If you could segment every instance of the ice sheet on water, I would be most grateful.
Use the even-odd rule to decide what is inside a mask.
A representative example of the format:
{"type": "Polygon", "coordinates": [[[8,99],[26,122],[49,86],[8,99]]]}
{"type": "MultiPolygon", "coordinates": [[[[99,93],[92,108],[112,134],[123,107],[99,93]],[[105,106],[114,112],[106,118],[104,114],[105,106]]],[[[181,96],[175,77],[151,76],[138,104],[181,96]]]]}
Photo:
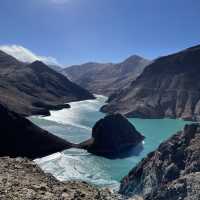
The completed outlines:
{"type": "Polygon", "coordinates": [[[119,182],[111,179],[104,169],[103,166],[99,165],[98,159],[95,165],[94,159],[95,159],[93,155],[84,150],[76,149],[70,149],[61,153],[57,153],[40,159],[36,159],[35,162],[46,172],[52,173],[57,178],[62,181],[71,180],[79,180],[86,181],[92,184],[104,187],[105,186],[109,187],[113,189],[118,188],[119,184],[119,182]]]}

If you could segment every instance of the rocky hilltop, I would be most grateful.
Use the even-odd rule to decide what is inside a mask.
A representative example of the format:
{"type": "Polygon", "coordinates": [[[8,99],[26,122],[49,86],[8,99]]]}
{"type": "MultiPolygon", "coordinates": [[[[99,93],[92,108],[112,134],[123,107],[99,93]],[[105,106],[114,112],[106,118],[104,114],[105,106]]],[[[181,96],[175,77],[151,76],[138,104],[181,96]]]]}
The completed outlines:
{"type": "Polygon", "coordinates": [[[118,196],[113,194],[107,189],[99,189],[84,182],[68,181],[70,182],[61,182],[56,179],[50,174],[46,174],[33,162],[29,160],[21,158],[17,158],[1,157],[0,160],[0,199],[3,200],[39,200],[118,200],[123,199],[118,196]]]}
{"type": "Polygon", "coordinates": [[[116,158],[126,154],[127,153],[131,150],[139,145],[143,141],[145,137],[140,133],[139,133],[133,125],[123,116],[119,114],[113,114],[115,115],[110,115],[106,116],[102,119],[99,120],[94,126],[92,130],[92,138],[78,145],[81,148],[87,149],[90,152],[98,155],[110,158],[116,158]]]}
{"type": "Polygon", "coordinates": [[[115,91],[126,87],[137,77],[150,62],[150,61],[146,59],[136,55],[133,55],[124,61],[120,63],[117,64],[109,63],[104,64],[100,63],[88,63],[81,65],[77,65],[65,68],[62,72],[71,80],[82,86],[87,89],[91,92],[93,93],[105,95],[107,96],[111,94],[115,91]]]}
{"type": "Polygon", "coordinates": [[[101,109],[102,111],[112,113],[119,112],[127,116],[145,118],[161,118],[165,117],[176,118],[180,118],[188,120],[199,120],[200,118],[200,45],[199,45],[168,56],[159,58],[145,68],[143,72],[136,80],[131,83],[131,86],[124,90],[119,91],[111,96],[108,101],[108,104],[101,109]]]}
{"type": "Polygon", "coordinates": [[[129,173],[121,182],[120,193],[130,196],[138,195],[142,196],[146,200],[200,200],[200,124],[193,124],[191,125],[186,125],[183,131],[178,133],[173,136],[168,140],[160,145],[157,150],[151,153],[139,163],[136,167],[132,169],[129,173]]]}
{"type": "Polygon", "coordinates": [[[56,109],[69,106],[62,105],[65,103],[72,101],[77,101],[94,98],[94,96],[86,90],[68,80],[65,76],[53,70],[43,63],[38,61],[31,64],[26,64],[19,61],[4,52],[0,51],[0,104],[6,106],[10,109],[14,111],[23,115],[44,114],[49,114],[49,109],[56,109]]]}

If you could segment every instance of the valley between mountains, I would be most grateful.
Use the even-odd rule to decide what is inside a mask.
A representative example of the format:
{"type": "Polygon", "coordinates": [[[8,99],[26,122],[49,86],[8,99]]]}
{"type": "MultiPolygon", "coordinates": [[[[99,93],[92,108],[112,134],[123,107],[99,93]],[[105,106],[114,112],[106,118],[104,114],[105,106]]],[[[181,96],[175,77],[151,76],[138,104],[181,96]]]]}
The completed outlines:
{"type": "MultiPolygon", "coordinates": [[[[68,67],[64,69],[56,66],[49,66],[40,61],[36,61],[32,63],[25,63],[0,50],[0,117],[1,121],[0,128],[0,153],[1,171],[0,198],[4,200],[11,199],[46,199],[53,200],[64,199],[68,200],[89,199],[107,200],[111,199],[160,200],[200,200],[200,129],[199,125],[200,115],[200,46],[198,45],[151,61],[140,56],[134,55],[120,63],[89,63],[68,67]],[[167,118],[189,120],[184,128],[161,143],[157,149],[153,149],[137,164],[128,167],[133,169],[121,179],[119,190],[114,192],[107,189],[103,189],[80,180],[63,182],[41,170],[39,166],[32,161],[59,152],[64,152],[68,149],[80,149],[89,154],[83,158],[87,159],[88,155],[93,155],[92,159],[104,157],[109,160],[122,159],[128,159],[132,154],[123,155],[127,150],[140,146],[137,157],[143,150],[147,136],[136,129],[136,125],[132,120],[137,118],[144,119],[162,119],[167,118]],[[86,114],[97,121],[86,126],[88,122],[85,114],[79,125],[86,125],[79,130],[88,129],[91,135],[89,139],[78,143],[68,141],[52,133],[48,130],[44,130],[25,117],[32,116],[51,116],[53,112],[73,110],[76,103],[92,103],[97,97],[93,94],[100,94],[108,97],[107,102],[99,109],[101,112],[92,109],[86,114]],[[98,118],[93,114],[98,113],[98,118]]],[[[70,124],[75,127],[77,131],[77,124],[70,124]]],[[[69,125],[62,124],[62,128],[69,125]]],[[[53,123],[48,120],[44,123],[53,123]]],[[[50,124],[48,128],[55,127],[50,124]]],[[[82,115],[79,109],[78,113],[82,115]]]]}

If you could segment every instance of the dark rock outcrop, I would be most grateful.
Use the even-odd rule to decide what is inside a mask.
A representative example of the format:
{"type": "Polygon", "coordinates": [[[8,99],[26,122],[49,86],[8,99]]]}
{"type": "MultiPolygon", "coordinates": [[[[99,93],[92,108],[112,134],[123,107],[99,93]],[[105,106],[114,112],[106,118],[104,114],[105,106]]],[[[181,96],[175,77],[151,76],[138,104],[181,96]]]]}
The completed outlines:
{"type": "Polygon", "coordinates": [[[53,70],[43,63],[38,61],[31,64],[26,64],[21,62],[1,51],[0,52],[0,104],[5,105],[10,109],[18,113],[26,116],[38,114],[47,115],[49,114],[49,109],[57,109],[60,107],[66,107],[65,103],[73,101],[77,101],[89,99],[94,99],[94,96],[86,90],[68,80],[65,76],[53,70]]]}
{"type": "Polygon", "coordinates": [[[151,153],[144,159],[134,168],[129,173],[121,182],[120,193],[131,196],[135,195],[135,194],[143,196],[145,200],[180,200],[178,199],[187,200],[200,200],[200,124],[192,124],[190,125],[186,125],[183,131],[178,133],[173,136],[168,140],[160,145],[157,150],[151,153]]]}
{"type": "Polygon", "coordinates": [[[82,86],[87,89],[91,92],[93,93],[105,95],[107,96],[118,90],[129,86],[132,81],[138,76],[139,76],[145,67],[146,66],[151,63],[150,62],[150,61],[139,56],[135,55],[133,55],[124,61],[120,63],[116,64],[110,63],[101,64],[103,63],[86,63],[82,65],[77,65],[65,68],[62,72],[71,80],[82,86]]]}
{"type": "Polygon", "coordinates": [[[145,118],[161,118],[165,117],[176,118],[180,118],[188,120],[200,120],[200,81],[199,83],[200,75],[200,46],[196,46],[174,54],[159,58],[145,68],[143,72],[136,80],[132,82],[131,86],[124,90],[119,91],[111,96],[108,101],[108,104],[101,109],[104,112],[113,113],[118,112],[126,115],[127,116],[145,118]]]}
{"type": "Polygon", "coordinates": [[[90,152],[99,155],[112,158],[117,157],[124,152],[130,149],[131,148],[135,147],[143,141],[144,137],[144,136],[140,134],[130,122],[126,118],[119,114],[114,114],[116,115],[109,115],[104,118],[99,120],[95,125],[92,130],[92,138],[89,140],[80,144],[81,147],[86,149],[90,152]]]}
{"type": "Polygon", "coordinates": [[[10,111],[6,108],[0,105],[0,121],[1,119],[0,128],[0,156],[7,156],[16,157],[18,156],[31,158],[32,159],[45,156],[50,154],[64,150],[69,148],[74,147],[74,145],[42,129],[35,125],[27,119],[14,112],[10,111]]]}

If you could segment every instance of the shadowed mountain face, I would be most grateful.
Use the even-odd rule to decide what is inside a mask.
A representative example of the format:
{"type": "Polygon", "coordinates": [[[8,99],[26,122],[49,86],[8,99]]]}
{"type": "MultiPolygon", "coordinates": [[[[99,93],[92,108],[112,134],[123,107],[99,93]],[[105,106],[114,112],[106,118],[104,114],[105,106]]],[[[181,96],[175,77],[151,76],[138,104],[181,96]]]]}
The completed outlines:
{"type": "Polygon", "coordinates": [[[200,46],[195,46],[195,47],[187,49],[178,53],[160,58],[156,60],[151,64],[145,68],[144,72],[134,81],[132,82],[131,86],[126,89],[112,95],[108,101],[108,105],[104,106],[101,110],[108,113],[119,112],[128,116],[144,118],[160,118],[164,117],[177,118],[181,118],[191,120],[196,120],[200,119],[200,46]]]}
{"type": "Polygon", "coordinates": [[[31,64],[25,64],[18,61],[14,58],[0,51],[0,103],[6,106],[12,110],[23,115],[42,114],[48,114],[50,109],[56,108],[67,102],[73,101],[77,101],[94,98],[93,95],[86,90],[68,80],[65,76],[53,70],[46,65],[41,62],[37,61],[31,64]]]}
{"type": "Polygon", "coordinates": [[[137,77],[150,62],[150,61],[135,55],[128,58],[128,59],[121,63],[117,64],[109,63],[105,64],[95,63],[88,63],[81,65],[79,65],[68,67],[63,70],[63,74],[64,74],[71,80],[82,86],[87,89],[91,92],[93,93],[105,95],[107,96],[111,94],[115,91],[126,87],[137,77]]]}
{"type": "Polygon", "coordinates": [[[5,69],[11,66],[15,67],[14,66],[22,65],[24,64],[18,61],[18,60],[11,56],[10,56],[2,51],[0,49],[0,65],[1,69],[3,68],[5,69]]]}
{"type": "Polygon", "coordinates": [[[160,145],[157,150],[151,153],[144,159],[134,168],[130,171],[128,175],[121,181],[120,193],[131,196],[136,195],[140,195],[144,197],[144,200],[180,200],[178,199],[187,200],[200,200],[200,132],[200,128],[199,124],[192,124],[190,125],[186,125],[183,131],[174,135],[168,140],[160,145]]]}
{"type": "Polygon", "coordinates": [[[10,111],[6,108],[0,105],[0,117],[1,121],[0,126],[0,156],[4,156],[19,157],[17,156],[32,158],[36,158],[41,157],[67,149],[72,147],[72,144],[60,138],[59,138],[44,130],[43,130],[35,125],[27,119],[14,112],[10,111]]]}

